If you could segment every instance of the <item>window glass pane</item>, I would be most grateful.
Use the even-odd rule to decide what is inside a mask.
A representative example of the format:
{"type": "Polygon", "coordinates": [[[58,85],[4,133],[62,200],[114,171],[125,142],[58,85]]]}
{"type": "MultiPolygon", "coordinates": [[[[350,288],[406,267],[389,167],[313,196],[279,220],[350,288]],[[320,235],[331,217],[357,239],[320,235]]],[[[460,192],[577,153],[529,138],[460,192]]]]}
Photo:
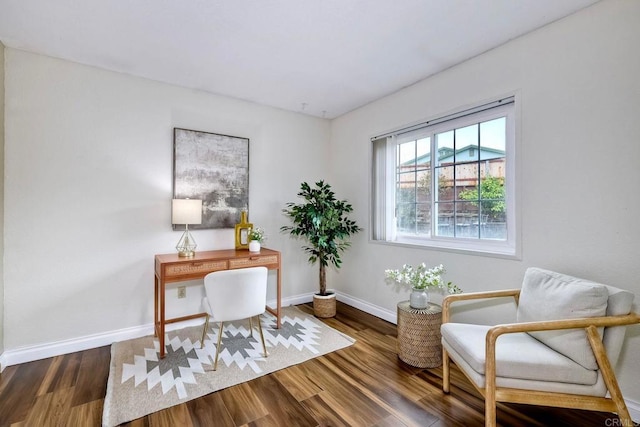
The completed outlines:
{"type": "Polygon", "coordinates": [[[418,234],[429,235],[431,231],[431,203],[418,203],[416,206],[416,231],[418,234]]]}
{"type": "Polygon", "coordinates": [[[492,177],[497,178],[501,180],[502,184],[506,184],[506,158],[493,158],[495,159],[490,159],[480,162],[480,174],[481,178],[485,178],[492,177]]]}
{"type": "Polygon", "coordinates": [[[482,178],[480,187],[481,197],[481,219],[484,224],[480,238],[506,240],[507,236],[506,221],[506,205],[504,179],[497,177],[489,177],[482,178]]]}
{"type": "Polygon", "coordinates": [[[495,206],[490,203],[483,201],[481,204],[481,223],[480,236],[482,239],[503,240],[507,240],[507,235],[506,212],[495,212],[494,210],[495,206]]]}
{"type": "Polygon", "coordinates": [[[407,166],[411,166],[415,165],[415,141],[410,141],[405,143],[398,145],[398,152],[399,156],[398,159],[398,163],[400,167],[407,166]]]}
{"type": "Polygon", "coordinates": [[[399,232],[408,232],[413,233],[416,225],[415,199],[416,195],[416,182],[415,163],[416,145],[414,140],[398,145],[397,149],[398,157],[398,177],[396,181],[396,212],[397,228],[399,232]]]}
{"type": "Polygon", "coordinates": [[[455,166],[455,194],[457,200],[473,200],[477,201],[479,199],[478,188],[478,173],[479,167],[478,163],[468,163],[455,166]]]}
{"type": "Polygon", "coordinates": [[[479,207],[477,202],[455,202],[455,237],[474,238],[479,238],[479,229],[478,225],[479,217],[479,207]]]}
{"type": "Polygon", "coordinates": [[[411,173],[409,174],[400,174],[401,179],[399,181],[396,190],[396,198],[397,204],[404,203],[416,203],[416,194],[414,182],[415,174],[411,173]]]}
{"type": "Polygon", "coordinates": [[[478,145],[479,147],[478,134],[478,124],[473,125],[461,128],[455,130],[455,161],[460,162],[478,159],[479,154],[478,145]]]}
{"type": "Polygon", "coordinates": [[[504,181],[502,178],[489,176],[482,179],[480,187],[480,194],[484,209],[486,214],[491,216],[494,219],[499,219],[504,216],[505,210],[505,192],[504,181]]]}
{"type": "Polygon", "coordinates": [[[502,117],[496,119],[484,122],[480,124],[480,147],[488,149],[501,151],[502,156],[504,156],[506,147],[506,117],[502,117]]]}
{"type": "Polygon", "coordinates": [[[437,189],[437,201],[449,201],[454,200],[454,166],[446,166],[446,167],[435,168],[436,178],[437,180],[435,184],[437,189]]]}
{"type": "Polygon", "coordinates": [[[437,165],[442,165],[454,162],[454,130],[441,133],[435,135],[436,149],[438,154],[438,158],[437,165]]]}
{"type": "Polygon", "coordinates": [[[416,217],[415,207],[415,203],[397,203],[397,228],[399,232],[414,233],[415,231],[416,222],[415,215],[416,217]]]}
{"type": "Polygon", "coordinates": [[[428,137],[416,141],[416,164],[417,170],[422,170],[430,168],[430,138],[428,137]]]}
{"type": "MultiPolygon", "coordinates": [[[[415,182],[416,176],[415,172],[412,170],[408,172],[402,172],[398,174],[397,185],[397,191],[405,190],[411,194],[415,193],[415,182]]],[[[414,197],[410,200],[403,196],[402,201],[409,202],[416,202],[414,197]]]]}
{"type": "Polygon", "coordinates": [[[431,188],[432,182],[431,175],[431,171],[427,169],[428,170],[423,170],[417,173],[416,201],[419,203],[431,203],[431,188]]]}
{"type": "Polygon", "coordinates": [[[438,236],[449,237],[454,237],[454,204],[450,202],[445,203],[437,203],[437,215],[438,213],[436,233],[438,236]]]}

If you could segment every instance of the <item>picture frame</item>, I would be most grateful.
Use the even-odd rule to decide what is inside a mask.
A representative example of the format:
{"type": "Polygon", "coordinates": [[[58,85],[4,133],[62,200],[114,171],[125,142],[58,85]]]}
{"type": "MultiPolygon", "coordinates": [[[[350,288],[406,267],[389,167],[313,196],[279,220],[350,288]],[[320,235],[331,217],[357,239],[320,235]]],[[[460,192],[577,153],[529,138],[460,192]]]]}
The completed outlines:
{"type": "Polygon", "coordinates": [[[174,128],[173,139],[174,150],[173,163],[173,198],[178,199],[190,198],[203,200],[202,224],[196,225],[189,225],[189,229],[217,229],[234,228],[239,221],[241,211],[248,210],[249,182],[249,138],[178,128],[174,128]]]}

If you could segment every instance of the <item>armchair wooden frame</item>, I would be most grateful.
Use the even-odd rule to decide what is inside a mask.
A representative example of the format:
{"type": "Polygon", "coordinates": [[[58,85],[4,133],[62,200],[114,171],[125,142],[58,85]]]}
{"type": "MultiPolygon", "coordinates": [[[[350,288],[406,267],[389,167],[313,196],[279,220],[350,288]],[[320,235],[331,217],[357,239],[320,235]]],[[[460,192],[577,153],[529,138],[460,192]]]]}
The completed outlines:
{"type": "MultiPolygon", "coordinates": [[[[610,316],[534,322],[502,324],[490,328],[486,335],[485,376],[485,388],[479,388],[471,378],[462,370],[485,400],[485,426],[490,427],[496,426],[496,402],[505,402],[612,412],[616,412],[625,427],[634,425],[623,398],[616,377],[597,329],[599,327],[623,326],[640,323],[640,316],[634,312],[623,316],[610,316]],[[604,381],[611,397],[602,397],[500,387],[496,386],[496,341],[502,334],[538,331],[573,329],[584,328],[604,381]]],[[[518,305],[520,289],[505,290],[449,295],[443,301],[442,310],[443,324],[449,322],[451,314],[450,309],[452,304],[457,301],[504,297],[513,297],[518,305]]],[[[450,393],[450,358],[443,346],[443,392],[450,393]]]]}

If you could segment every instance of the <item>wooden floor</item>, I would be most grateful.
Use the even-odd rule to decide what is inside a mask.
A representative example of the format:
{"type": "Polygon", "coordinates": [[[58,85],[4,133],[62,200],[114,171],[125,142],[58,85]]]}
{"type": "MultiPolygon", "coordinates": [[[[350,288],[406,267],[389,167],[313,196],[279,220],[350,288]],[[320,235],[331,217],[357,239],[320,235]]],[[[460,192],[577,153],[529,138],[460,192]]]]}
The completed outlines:
{"type": "MultiPolygon", "coordinates": [[[[452,392],[446,396],[441,390],[441,369],[417,369],[400,362],[396,354],[396,326],[353,308],[339,303],[337,316],[324,322],[358,340],[353,346],[153,414],[123,425],[128,426],[430,426],[484,426],[483,402],[471,385],[453,365],[452,370],[452,392]]],[[[95,349],[9,367],[0,375],[0,426],[100,426],[110,358],[110,347],[95,349]]],[[[522,405],[499,405],[498,424],[505,426],[618,426],[618,419],[612,414],[522,405]]],[[[309,306],[302,305],[303,310],[313,312],[309,306]]]]}

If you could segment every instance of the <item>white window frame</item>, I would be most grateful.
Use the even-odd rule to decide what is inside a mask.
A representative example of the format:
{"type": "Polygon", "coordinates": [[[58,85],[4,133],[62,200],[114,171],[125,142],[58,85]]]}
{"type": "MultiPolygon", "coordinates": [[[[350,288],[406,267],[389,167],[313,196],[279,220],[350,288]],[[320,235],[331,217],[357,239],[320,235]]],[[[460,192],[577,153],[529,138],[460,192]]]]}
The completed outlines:
{"type": "MultiPolygon", "coordinates": [[[[518,194],[516,172],[518,167],[516,132],[516,108],[515,97],[509,97],[491,103],[487,103],[417,125],[397,130],[372,138],[371,168],[372,174],[370,207],[371,205],[371,230],[370,241],[378,243],[418,246],[457,252],[466,252],[507,257],[520,258],[518,194]],[[494,119],[500,117],[506,117],[505,176],[505,196],[507,224],[507,240],[437,236],[434,231],[437,215],[434,201],[436,193],[432,187],[431,213],[431,231],[430,236],[401,233],[396,230],[395,206],[396,146],[403,142],[418,139],[418,135],[431,136],[431,153],[435,153],[435,134],[494,119]]],[[[434,177],[435,162],[431,161],[431,170],[434,177]]],[[[432,186],[437,181],[432,178],[432,186]]]]}

